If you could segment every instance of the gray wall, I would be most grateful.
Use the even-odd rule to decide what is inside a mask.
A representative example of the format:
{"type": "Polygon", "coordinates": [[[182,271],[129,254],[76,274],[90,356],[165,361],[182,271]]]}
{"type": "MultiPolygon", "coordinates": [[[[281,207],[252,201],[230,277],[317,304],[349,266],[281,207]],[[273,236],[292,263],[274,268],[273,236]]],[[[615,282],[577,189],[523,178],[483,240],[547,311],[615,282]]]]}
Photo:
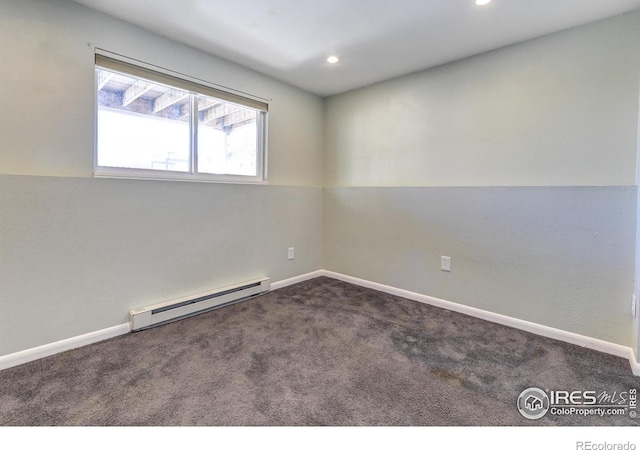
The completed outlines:
{"type": "Polygon", "coordinates": [[[0,249],[0,356],[127,322],[129,309],[266,275],[276,281],[321,269],[323,100],[293,87],[100,14],[67,0],[3,0],[0,4],[0,86],[0,249]],[[163,181],[93,179],[94,75],[94,50],[95,46],[269,99],[269,186],[235,185],[163,181]],[[296,246],[296,259],[287,261],[288,246],[296,246]]]}
{"type": "Polygon", "coordinates": [[[532,186],[635,185],[636,168],[639,67],[640,61],[640,13],[636,12],[541,38],[329,98],[326,103],[325,186],[532,186]]]}
{"type": "MultiPolygon", "coordinates": [[[[634,290],[636,305],[636,316],[633,329],[633,345],[632,347],[635,353],[637,361],[640,361],[640,273],[640,239],[639,241],[640,233],[640,190],[636,195],[637,199],[636,210],[636,224],[635,259],[635,266],[634,277],[635,279],[634,290]]],[[[640,150],[640,144],[639,146],[639,152],[640,150]]]]}
{"type": "Polygon", "coordinates": [[[640,61],[640,12],[576,28],[330,98],[326,102],[324,229],[325,268],[350,275],[628,346],[635,346],[634,323],[629,311],[633,294],[637,198],[636,171],[640,61]],[[440,272],[440,255],[452,256],[452,273],[440,272]]]}
{"type": "Polygon", "coordinates": [[[0,275],[2,282],[2,303],[0,355],[127,322],[130,309],[268,275],[274,282],[321,268],[321,225],[322,189],[314,187],[258,186],[130,180],[20,176],[0,175],[0,228],[2,236],[0,275]],[[287,261],[288,246],[296,246],[296,260],[287,261]]]}
{"type": "Polygon", "coordinates": [[[638,197],[636,182],[638,127],[640,14],[636,13],[588,25],[324,100],[259,74],[92,11],[67,0],[5,0],[0,3],[0,84],[0,253],[0,356],[126,322],[128,309],[263,275],[276,281],[323,268],[630,346],[638,344],[628,306],[634,287],[634,256],[638,197]],[[269,186],[93,179],[94,48],[98,47],[270,99],[269,186]],[[439,271],[439,255],[452,256],[452,273],[439,271]],[[296,246],[296,260],[285,259],[288,246],[296,246]]]}
{"type": "Polygon", "coordinates": [[[631,347],[632,323],[629,309],[633,287],[635,216],[636,187],[570,187],[552,188],[530,187],[387,187],[327,188],[324,195],[325,247],[325,268],[337,272],[615,343],[631,347]],[[440,255],[452,257],[452,272],[440,271],[440,255]]]}

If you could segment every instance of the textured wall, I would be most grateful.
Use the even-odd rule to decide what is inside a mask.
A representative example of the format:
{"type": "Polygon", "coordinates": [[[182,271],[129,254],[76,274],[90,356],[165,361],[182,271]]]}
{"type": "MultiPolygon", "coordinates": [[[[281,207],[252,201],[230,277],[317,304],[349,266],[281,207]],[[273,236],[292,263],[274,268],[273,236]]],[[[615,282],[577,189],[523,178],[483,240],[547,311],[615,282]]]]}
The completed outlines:
{"type": "MultiPolygon", "coordinates": [[[[638,239],[640,236],[640,192],[637,192],[636,217],[636,231],[635,235],[636,239],[635,244],[635,268],[634,275],[635,279],[634,290],[636,305],[636,316],[633,331],[633,348],[635,352],[637,361],[640,361],[640,243],[638,239]]],[[[639,146],[639,152],[640,150],[640,144],[639,146]]]]}
{"type": "Polygon", "coordinates": [[[97,47],[237,90],[270,99],[269,132],[269,177],[272,184],[287,185],[322,186],[323,102],[320,98],[257,73],[111,18],[67,0],[8,0],[0,3],[0,42],[11,45],[0,45],[0,58],[3,66],[12,70],[0,70],[0,101],[4,106],[0,111],[0,173],[30,175],[93,177],[94,96],[94,48],[97,47]]]}
{"type": "Polygon", "coordinates": [[[128,321],[128,310],[263,276],[281,280],[321,268],[322,189],[313,187],[284,187],[153,181],[3,175],[0,181],[0,355],[113,326],[128,321]],[[288,246],[296,246],[296,259],[287,261],[288,246]]]}
{"type": "Polygon", "coordinates": [[[7,0],[0,3],[0,43],[0,57],[6,70],[0,71],[0,175],[0,247],[0,355],[123,323],[130,308],[265,274],[277,280],[324,268],[626,345],[633,345],[629,301],[633,286],[637,194],[635,185],[638,115],[640,13],[636,13],[588,25],[328,99],[322,99],[240,67],[92,11],[67,0],[7,0]],[[95,47],[117,52],[190,75],[270,99],[269,187],[124,180],[92,179],[94,102],[93,53],[95,47]],[[439,255],[453,256],[453,271],[447,275],[439,270],[439,255]],[[286,246],[296,246],[296,260],[286,261],[286,246]]]}
{"type": "Polygon", "coordinates": [[[93,11],[68,0],[9,0],[0,2],[0,86],[0,175],[0,229],[0,356],[127,322],[129,309],[266,275],[275,281],[321,269],[323,99],[93,11]],[[165,182],[93,179],[94,93],[94,46],[269,99],[269,186],[226,185],[169,181],[165,182]],[[289,246],[296,246],[296,260],[286,260],[289,246]]]}
{"type": "Polygon", "coordinates": [[[330,98],[326,102],[326,153],[325,186],[517,186],[634,185],[635,179],[640,49],[640,13],[634,13],[559,33],[330,98]]]}
{"type": "Polygon", "coordinates": [[[341,273],[627,346],[632,346],[632,318],[628,312],[634,283],[635,187],[592,188],[588,187],[547,188],[541,187],[467,188],[364,188],[327,188],[324,195],[325,268],[341,273]],[[452,272],[440,271],[440,258],[443,254],[452,258],[452,272]]]}
{"type": "Polygon", "coordinates": [[[634,289],[637,195],[635,175],[638,144],[638,107],[640,72],[640,12],[583,26],[337,96],[326,100],[324,243],[326,269],[608,341],[634,347],[634,321],[629,312],[634,289]],[[452,273],[440,272],[440,255],[452,256],[452,273]]]}

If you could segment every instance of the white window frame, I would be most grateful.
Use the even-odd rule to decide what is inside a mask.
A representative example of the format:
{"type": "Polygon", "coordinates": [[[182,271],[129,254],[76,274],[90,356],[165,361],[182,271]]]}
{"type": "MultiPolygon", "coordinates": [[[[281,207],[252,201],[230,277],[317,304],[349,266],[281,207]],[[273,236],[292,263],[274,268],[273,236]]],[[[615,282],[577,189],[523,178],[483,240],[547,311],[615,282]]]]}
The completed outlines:
{"type": "Polygon", "coordinates": [[[200,173],[197,170],[197,114],[192,114],[193,118],[190,122],[190,149],[191,163],[189,172],[179,172],[164,170],[125,168],[98,165],[98,87],[97,70],[94,90],[95,98],[94,121],[94,177],[163,180],[179,180],[184,181],[259,184],[267,184],[267,144],[268,100],[222,87],[206,81],[96,48],[95,53],[95,68],[111,71],[188,91],[194,94],[200,94],[212,97],[241,106],[255,109],[258,113],[257,125],[256,176],[200,173]]]}

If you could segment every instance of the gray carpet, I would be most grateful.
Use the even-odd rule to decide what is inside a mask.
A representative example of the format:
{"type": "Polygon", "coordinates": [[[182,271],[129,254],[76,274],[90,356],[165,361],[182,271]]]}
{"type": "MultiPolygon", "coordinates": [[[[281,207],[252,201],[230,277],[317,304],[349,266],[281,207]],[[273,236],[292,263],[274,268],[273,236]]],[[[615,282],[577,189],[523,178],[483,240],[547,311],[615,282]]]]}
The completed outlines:
{"type": "Polygon", "coordinates": [[[523,418],[515,407],[519,392],[531,386],[545,389],[626,391],[640,386],[639,379],[633,376],[626,360],[327,278],[317,278],[250,300],[156,328],[119,337],[12,368],[0,372],[0,425],[255,425],[259,426],[322,425],[414,426],[561,425],[638,425],[638,419],[623,417],[546,416],[536,421],[523,418]]]}

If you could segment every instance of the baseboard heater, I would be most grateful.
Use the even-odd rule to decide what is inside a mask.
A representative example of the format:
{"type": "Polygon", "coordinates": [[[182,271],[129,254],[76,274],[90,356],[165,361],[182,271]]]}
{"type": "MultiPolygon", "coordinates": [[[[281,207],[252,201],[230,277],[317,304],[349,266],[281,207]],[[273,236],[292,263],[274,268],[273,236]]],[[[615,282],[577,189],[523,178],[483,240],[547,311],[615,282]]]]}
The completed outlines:
{"type": "Polygon", "coordinates": [[[195,315],[217,308],[249,299],[264,294],[270,290],[270,278],[265,277],[226,287],[149,306],[130,310],[131,331],[138,331],[195,315]]]}

